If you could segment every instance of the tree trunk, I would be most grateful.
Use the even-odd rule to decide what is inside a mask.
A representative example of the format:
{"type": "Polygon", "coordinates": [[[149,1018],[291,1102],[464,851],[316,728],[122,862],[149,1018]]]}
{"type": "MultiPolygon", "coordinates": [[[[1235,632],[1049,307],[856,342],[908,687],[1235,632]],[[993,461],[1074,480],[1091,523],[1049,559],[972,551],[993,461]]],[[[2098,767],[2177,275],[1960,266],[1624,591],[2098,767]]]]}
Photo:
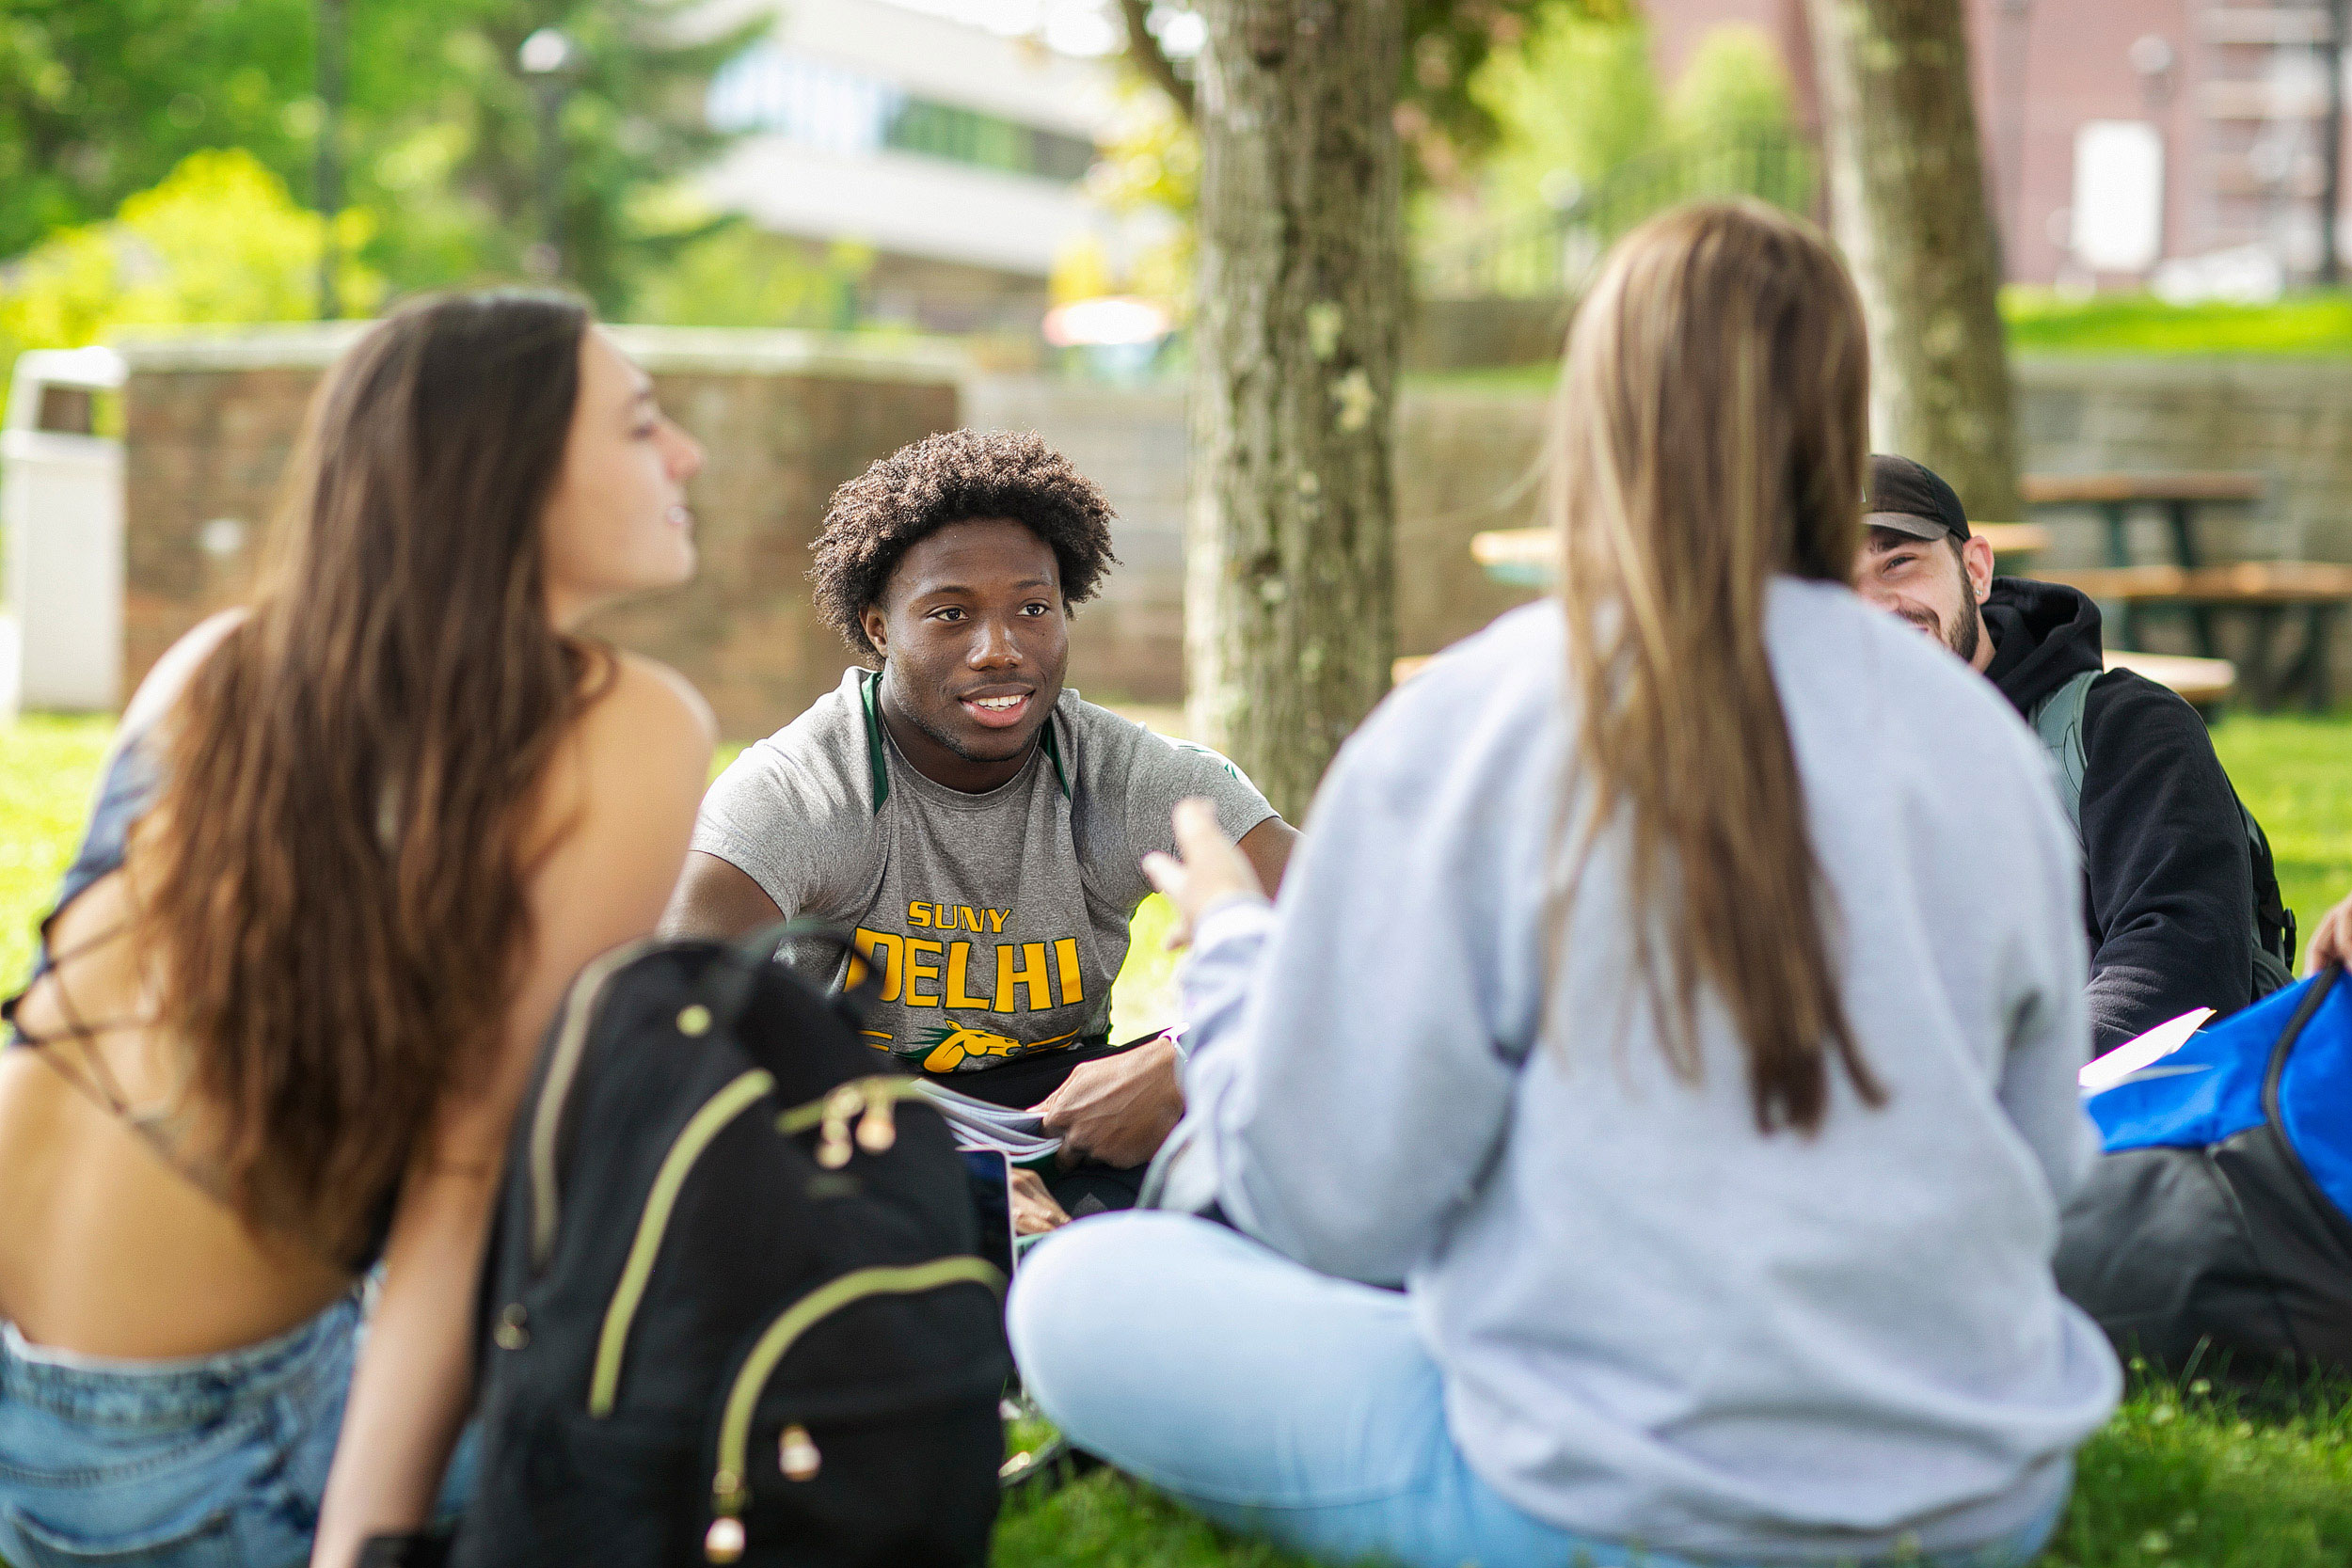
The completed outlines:
{"type": "Polygon", "coordinates": [[[1402,68],[1403,0],[1203,0],[1208,39],[1198,67],[1196,117],[1201,148],[1197,309],[1192,328],[1192,468],[1186,534],[1186,647],[1190,722],[1196,736],[1229,754],[1290,820],[1299,820],[1336,747],[1387,689],[1394,645],[1392,416],[1403,301],[1399,143],[1391,120],[1402,68]]]}
{"type": "Polygon", "coordinates": [[[1926,464],[1954,486],[1972,517],[2007,522],[2021,517],[2012,386],[1997,304],[1999,249],[1988,205],[1974,103],[1963,0],[1807,0],[1823,104],[1834,227],[1857,279],[1871,334],[1874,444],[1926,464]]]}

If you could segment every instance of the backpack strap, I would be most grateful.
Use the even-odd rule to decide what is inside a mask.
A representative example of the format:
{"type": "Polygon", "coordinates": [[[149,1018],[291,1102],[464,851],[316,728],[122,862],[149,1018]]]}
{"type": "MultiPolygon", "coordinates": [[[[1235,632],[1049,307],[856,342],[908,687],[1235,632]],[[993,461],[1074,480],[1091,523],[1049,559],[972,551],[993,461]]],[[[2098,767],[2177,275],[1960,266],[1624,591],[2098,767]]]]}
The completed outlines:
{"type": "MultiPolygon", "coordinates": [[[[2267,836],[2233,787],[2233,795],[2249,851],[2253,897],[2252,949],[2252,999],[2258,1000],[2292,983],[2296,933],[2293,912],[2282,902],[2267,836]]],[[[2081,795],[2088,764],[2084,727],[2089,689],[2103,672],[2087,671],[2077,673],[2035,705],[2027,717],[2048,755],[2062,801],[2079,845],[2083,844],[2081,795]]]]}
{"type": "MultiPolygon", "coordinates": [[[[723,1033],[730,1031],[755,990],[758,979],[783,944],[809,937],[837,945],[850,958],[856,954],[852,933],[837,923],[808,917],[797,917],[765,926],[733,942],[704,975],[695,998],[710,1014],[710,1025],[723,1033]]],[[[866,979],[862,963],[851,962],[845,979],[845,990],[855,993],[866,979]]]]}
{"type": "Polygon", "coordinates": [[[2089,689],[2103,672],[2092,670],[2078,673],[2036,705],[2027,717],[2047,752],[2069,822],[2073,825],[2079,845],[2082,841],[2081,797],[2087,764],[2087,748],[2082,735],[2089,689]]]}

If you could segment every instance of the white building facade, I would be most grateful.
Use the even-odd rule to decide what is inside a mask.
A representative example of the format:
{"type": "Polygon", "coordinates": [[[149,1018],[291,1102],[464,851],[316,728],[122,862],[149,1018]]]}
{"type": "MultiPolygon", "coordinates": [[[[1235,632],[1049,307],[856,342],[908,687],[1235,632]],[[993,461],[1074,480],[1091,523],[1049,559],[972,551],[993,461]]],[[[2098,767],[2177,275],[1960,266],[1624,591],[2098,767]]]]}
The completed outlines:
{"type": "MultiPolygon", "coordinates": [[[[1055,261],[1089,240],[1115,257],[1135,242],[1135,227],[1089,198],[1084,180],[1120,109],[1115,54],[1083,55],[1054,46],[1055,33],[1009,33],[945,11],[977,9],[939,0],[736,0],[706,14],[733,23],[765,11],[775,19],[771,32],[718,71],[707,92],[711,124],[739,137],[698,182],[707,199],[773,232],[820,244],[851,241],[874,250],[868,306],[879,315],[935,330],[1035,330],[1055,261]]],[[[1109,44],[1110,35],[1084,30],[1079,41],[1109,44]]]]}

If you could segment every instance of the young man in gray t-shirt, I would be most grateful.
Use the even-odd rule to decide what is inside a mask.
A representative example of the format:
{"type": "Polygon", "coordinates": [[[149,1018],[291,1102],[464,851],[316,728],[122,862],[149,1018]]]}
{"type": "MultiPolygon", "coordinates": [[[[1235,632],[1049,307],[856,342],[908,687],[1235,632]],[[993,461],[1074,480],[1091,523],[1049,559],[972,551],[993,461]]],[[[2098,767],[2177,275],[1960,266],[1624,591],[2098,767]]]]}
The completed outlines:
{"type": "MultiPolygon", "coordinates": [[[[1183,1110],[1176,1047],[1163,1039],[1114,1053],[1107,1039],[1111,986],[1128,952],[1128,921],[1149,888],[1137,863],[1172,846],[1171,809],[1181,798],[1204,795],[1269,887],[1278,882],[1295,834],[1231,764],[1208,750],[1165,739],[1064,689],[1070,607],[1093,596],[1111,556],[1108,505],[1098,490],[1031,434],[953,432],[903,448],[837,491],[815,550],[817,607],[880,671],[856,668],[798,720],[743,752],[709,790],[665,927],[672,934],[733,936],[787,915],[818,915],[852,927],[882,985],[866,1031],[875,1047],[983,1100],[1041,1108],[1069,1162],[1128,1170],[1146,1163],[1183,1110]]],[[[1073,1207],[1089,1194],[1111,1206],[1133,1183],[1082,1179],[1049,1183],[1073,1207]]],[[[1033,1191],[1030,1216],[1057,1216],[1033,1191]]]]}

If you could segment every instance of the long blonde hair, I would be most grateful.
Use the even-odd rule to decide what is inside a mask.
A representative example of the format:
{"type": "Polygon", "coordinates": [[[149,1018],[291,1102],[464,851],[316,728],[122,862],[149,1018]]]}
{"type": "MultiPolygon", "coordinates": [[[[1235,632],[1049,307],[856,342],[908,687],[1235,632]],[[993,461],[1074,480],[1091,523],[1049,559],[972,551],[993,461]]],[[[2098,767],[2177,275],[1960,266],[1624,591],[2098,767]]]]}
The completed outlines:
{"type": "Polygon", "coordinates": [[[1804,792],[1764,642],[1766,590],[1774,574],[1847,583],[1859,542],[1867,451],[1867,356],[1860,302],[1843,265],[1810,225],[1756,202],[1687,205],[1647,222],[1619,244],[1580,312],[1565,357],[1555,498],[1577,738],[1564,823],[1569,879],[1553,913],[1557,933],[1605,825],[1626,824],[1635,967],[1647,990],[1670,1067],[1687,1082],[1699,1077],[1694,996],[1703,980],[1724,1003],[1744,1043],[1756,1126],[1817,1130],[1827,1109],[1833,1054],[1867,1103],[1884,1097],[1859,1053],[1840,999],[1830,938],[1836,917],[1805,828],[1804,792]]]}

